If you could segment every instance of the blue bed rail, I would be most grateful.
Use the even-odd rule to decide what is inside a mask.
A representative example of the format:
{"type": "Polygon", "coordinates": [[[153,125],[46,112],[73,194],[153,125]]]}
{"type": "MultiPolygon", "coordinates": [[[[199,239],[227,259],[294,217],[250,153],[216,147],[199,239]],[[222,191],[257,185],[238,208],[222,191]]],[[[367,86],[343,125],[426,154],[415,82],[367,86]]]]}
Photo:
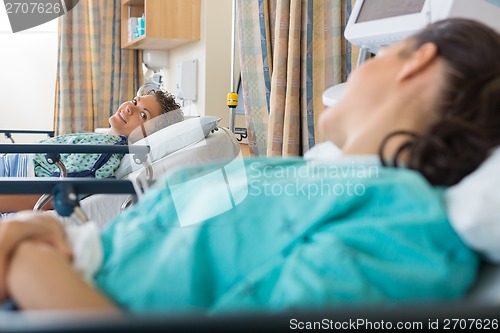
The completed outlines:
{"type": "Polygon", "coordinates": [[[45,195],[49,193],[53,200],[53,204],[54,208],[60,216],[70,216],[75,212],[82,222],[88,222],[87,217],[80,208],[78,198],[79,194],[87,195],[96,194],[128,194],[135,195],[136,192],[131,181],[127,180],[84,178],[65,178],[61,179],[49,178],[0,178],[0,195],[5,194],[14,195],[41,194],[45,195]]]}
{"type": "Polygon", "coordinates": [[[64,186],[72,186],[75,193],[80,194],[135,194],[134,186],[131,181],[127,180],[109,179],[83,178],[65,178],[63,179],[35,177],[36,178],[0,178],[0,194],[11,194],[15,195],[32,194],[38,194],[51,193],[57,185],[64,186]]]}
{"type": "Polygon", "coordinates": [[[56,152],[61,153],[117,153],[126,154],[133,153],[146,154],[150,152],[150,147],[145,145],[107,145],[79,144],[75,145],[67,144],[37,144],[0,144],[0,152],[5,153],[52,153],[56,152]]]}
{"type": "MultiPolygon", "coordinates": [[[[35,206],[35,210],[41,209],[52,197],[55,210],[62,216],[70,216],[73,212],[77,213],[82,221],[87,221],[85,214],[79,209],[78,194],[90,195],[95,194],[136,194],[132,183],[126,180],[85,178],[61,178],[57,179],[33,178],[0,178],[0,194],[18,195],[29,194],[43,194],[35,206]]],[[[147,155],[150,151],[150,147],[145,145],[124,146],[120,145],[93,145],[43,144],[0,144],[0,153],[44,154],[48,162],[57,165],[61,171],[61,175],[66,175],[66,170],[60,159],[60,153],[81,153],[85,154],[96,153],[134,154],[133,159],[137,164],[145,163],[148,168],[147,155]]]]}
{"type": "Polygon", "coordinates": [[[8,130],[0,129],[0,133],[6,134],[5,135],[6,137],[10,137],[11,134],[46,134],[50,137],[53,137],[55,132],[54,130],[8,130]]]}
{"type": "Polygon", "coordinates": [[[29,154],[36,153],[41,154],[80,153],[84,154],[97,153],[134,154],[134,161],[139,164],[145,161],[148,153],[150,152],[150,147],[146,145],[104,145],[80,144],[76,145],[66,144],[0,144],[0,153],[20,153],[29,154]]]}
{"type": "Polygon", "coordinates": [[[11,140],[12,143],[15,143],[14,139],[12,138],[12,134],[45,134],[49,136],[50,137],[54,137],[55,131],[53,130],[6,130],[0,129],[0,133],[3,133],[6,138],[10,140],[11,140]]]}

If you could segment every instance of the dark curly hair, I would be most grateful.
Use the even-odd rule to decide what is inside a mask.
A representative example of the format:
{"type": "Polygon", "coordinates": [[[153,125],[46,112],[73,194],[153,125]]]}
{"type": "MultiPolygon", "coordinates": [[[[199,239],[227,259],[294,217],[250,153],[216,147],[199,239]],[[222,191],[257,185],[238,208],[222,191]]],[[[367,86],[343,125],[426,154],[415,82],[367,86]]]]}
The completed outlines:
{"type": "Polygon", "coordinates": [[[381,143],[379,154],[383,165],[391,164],[397,167],[401,154],[407,154],[406,166],[420,172],[432,185],[449,186],[456,184],[464,177],[473,171],[487,158],[494,147],[500,144],[500,35],[482,23],[466,19],[453,18],[431,24],[425,29],[411,38],[411,52],[426,43],[432,43],[437,46],[438,54],[447,63],[447,74],[445,86],[439,106],[440,119],[424,135],[403,131],[392,132],[381,143]],[[389,140],[397,135],[404,135],[408,137],[388,162],[383,156],[384,147],[389,140]]]}
{"type": "Polygon", "coordinates": [[[164,114],[168,112],[180,109],[182,107],[175,101],[175,96],[168,92],[161,90],[151,90],[144,94],[145,95],[154,95],[161,106],[162,112],[164,114]]]}
{"type": "Polygon", "coordinates": [[[175,101],[175,97],[170,93],[163,90],[153,90],[155,89],[142,93],[142,96],[149,95],[153,95],[160,105],[161,109],[161,113],[159,116],[149,120],[139,126],[140,131],[137,131],[136,134],[129,136],[129,141],[134,142],[173,124],[180,122],[184,120],[183,113],[180,105],[175,101]]]}

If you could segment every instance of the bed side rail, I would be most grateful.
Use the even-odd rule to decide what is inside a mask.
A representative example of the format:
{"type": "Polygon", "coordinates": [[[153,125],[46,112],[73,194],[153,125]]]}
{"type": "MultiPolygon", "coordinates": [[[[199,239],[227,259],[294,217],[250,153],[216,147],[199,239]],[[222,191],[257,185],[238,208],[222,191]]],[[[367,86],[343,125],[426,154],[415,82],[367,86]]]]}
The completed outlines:
{"type": "Polygon", "coordinates": [[[5,138],[9,139],[12,143],[15,143],[14,139],[12,138],[12,134],[45,134],[50,137],[54,137],[56,131],[52,130],[10,130],[0,129],[0,134],[4,134],[5,138]]]}
{"type": "Polygon", "coordinates": [[[144,162],[147,158],[147,155],[150,151],[150,146],[146,145],[105,145],[83,144],[72,145],[70,144],[0,144],[0,153],[13,153],[36,154],[50,154],[73,153],[91,154],[102,153],[127,154],[134,154],[134,161],[139,164],[144,162]]]}
{"type": "Polygon", "coordinates": [[[83,223],[89,221],[80,207],[78,199],[78,194],[88,195],[95,194],[127,194],[136,195],[133,183],[128,180],[106,179],[84,178],[65,178],[61,179],[49,178],[38,178],[0,178],[0,195],[5,194],[13,195],[40,194],[50,194],[53,199],[53,204],[54,208],[60,216],[71,216],[74,212],[83,223]]]}
{"type": "Polygon", "coordinates": [[[0,194],[11,194],[15,195],[32,194],[41,194],[53,192],[54,188],[58,185],[66,186],[71,184],[76,194],[134,194],[136,193],[132,182],[128,180],[108,179],[82,178],[66,178],[62,179],[35,177],[33,178],[0,178],[0,194]]]}
{"type": "Polygon", "coordinates": [[[136,153],[149,153],[150,147],[146,145],[110,145],[78,144],[74,145],[68,144],[0,144],[0,152],[3,153],[74,153],[119,153],[123,154],[136,153]]]}

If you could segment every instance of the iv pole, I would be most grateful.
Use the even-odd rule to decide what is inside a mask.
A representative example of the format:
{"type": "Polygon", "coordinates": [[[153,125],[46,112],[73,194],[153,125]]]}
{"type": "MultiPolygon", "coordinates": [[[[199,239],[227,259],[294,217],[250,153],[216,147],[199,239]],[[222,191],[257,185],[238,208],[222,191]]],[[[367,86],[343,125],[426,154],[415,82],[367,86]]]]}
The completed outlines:
{"type": "Polygon", "coordinates": [[[236,37],[236,0],[233,0],[232,3],[233,7],[232,16],[232,25],[231,58],[231,88],[230,92],[227,96],[227,105],[229,109],[229,128],[231,132],[235,133],[235,121],[236,111],[235,109],[238,105],[238,95],[236,91],[235,80],[234,76],[235,72],[235,59],[236,37]]]}

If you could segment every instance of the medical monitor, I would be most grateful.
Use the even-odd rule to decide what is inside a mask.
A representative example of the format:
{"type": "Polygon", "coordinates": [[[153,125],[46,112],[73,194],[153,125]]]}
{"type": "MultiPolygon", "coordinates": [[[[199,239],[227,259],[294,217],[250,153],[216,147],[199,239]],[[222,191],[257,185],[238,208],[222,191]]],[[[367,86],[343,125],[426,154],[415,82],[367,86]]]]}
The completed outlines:
{"type": "Polygon", "coordinates": [[[384,0],[384,6],[380,6],[380,1],[367,0],[363,2],[356,20],[356,23],[360,23],[400,16],[420,13],[422,11],[425,0],[413,0],[409,1],[391,0],[384,0]]]}
{"type": "Polygon", "coordinates": [[[345,29],[345,38],[353,44],[364,48],[373,53],[377,53],[380,48],[398,41],[424,28],[427,24],[450,17],[461,17],[475,19],[488,25],[500,32],[500,7],[486,0],[357,0],[345,29]]]}

